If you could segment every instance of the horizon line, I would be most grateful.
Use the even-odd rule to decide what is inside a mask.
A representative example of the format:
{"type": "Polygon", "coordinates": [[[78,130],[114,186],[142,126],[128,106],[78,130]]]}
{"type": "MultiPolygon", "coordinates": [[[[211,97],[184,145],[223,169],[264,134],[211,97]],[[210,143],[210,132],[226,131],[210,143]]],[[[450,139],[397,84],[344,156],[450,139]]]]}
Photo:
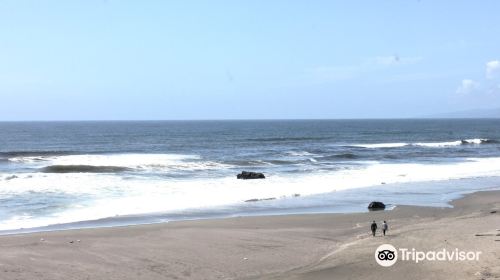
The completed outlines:
{"type": "Polygon", "coordinates": [[[246,118],[224,119],[97,119],[53,120],[0,120],[0,123],[15,122],[155,122],[180,121],[178,122],[187,121],[320,121],[343,120],[455,120],[464,119],[462,120],[471,119],[500,119],[500,117],[381,117],[379,118],[273,118],[246,118]]]}

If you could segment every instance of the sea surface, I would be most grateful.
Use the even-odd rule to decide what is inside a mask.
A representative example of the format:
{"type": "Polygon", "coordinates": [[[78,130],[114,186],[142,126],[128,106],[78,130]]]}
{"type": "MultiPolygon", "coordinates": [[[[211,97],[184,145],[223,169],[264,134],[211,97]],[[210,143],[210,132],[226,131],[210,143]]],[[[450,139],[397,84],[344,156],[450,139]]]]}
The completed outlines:
{"type": "Polygon", "coordinates": [[[298,213],[363,212],[370,201],[379,200],[389,205],[403,204],[447,207],[449,200],[477,190],[500,189],[500,119],[455,120],[427,119],[423,120],[291,120],[261,121],[145,121],[95,122],[0,122],[0,231],[4,232],[105,226],[161,222],[176,220],[236,216],[298,213]],[[266,179],[254,180],[237,180],[236,175],[242,171],[264,172],[266,179]]]}

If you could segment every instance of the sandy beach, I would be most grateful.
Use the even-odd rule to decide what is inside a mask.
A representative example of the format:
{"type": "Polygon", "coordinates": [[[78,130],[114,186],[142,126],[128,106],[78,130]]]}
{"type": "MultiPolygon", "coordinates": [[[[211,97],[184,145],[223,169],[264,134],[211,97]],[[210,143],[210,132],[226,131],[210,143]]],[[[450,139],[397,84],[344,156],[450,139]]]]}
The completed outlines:
{"type": "Polygon", "coordinates": [[[500,279],[500,191],[474,193],[452,202],[453,208],[439,208],[400,206],[391,211],[347,214],[320,214],[250,217],[176,222],[161,224],[121,227],[45,232],[0,237],[0,279],[402,279],[500,279]],[[400,261],[390,267],[379,266],[374,259],[375,248],[384,243],[392,244],[397,248],[416,248],[420,250],[448,250],[481,251],[479,261],[425,261],[418,263],[407,261],[400,261]],[[373,219],[380,225],[382,220],[388,220],[391,229],[384,238],[379,230],[376,237],[372,237],[368,227],[373,219]]]}

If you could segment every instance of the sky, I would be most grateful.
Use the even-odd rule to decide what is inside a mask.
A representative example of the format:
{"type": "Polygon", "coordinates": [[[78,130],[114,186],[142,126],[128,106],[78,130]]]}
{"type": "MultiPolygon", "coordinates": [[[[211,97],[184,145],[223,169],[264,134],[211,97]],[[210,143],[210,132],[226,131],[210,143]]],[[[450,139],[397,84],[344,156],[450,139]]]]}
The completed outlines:
{"type": "Polygon", "coordinates": [[[301,1],[287,0],[195,1],[45,0],[0,0],[0,120],[162,120],[185,119],[318,119],[341,118],[398,118],[417,117],[463,110],[500,107],[500,23],[498,16],[500,1],[381,1],[301,1]]]}

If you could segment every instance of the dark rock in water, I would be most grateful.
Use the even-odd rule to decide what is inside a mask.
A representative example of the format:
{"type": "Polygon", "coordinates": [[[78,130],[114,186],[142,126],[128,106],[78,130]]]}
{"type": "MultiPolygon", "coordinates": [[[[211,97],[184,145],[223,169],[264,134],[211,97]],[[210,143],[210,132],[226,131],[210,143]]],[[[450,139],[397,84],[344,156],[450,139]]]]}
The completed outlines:
{"type": "Polygon", "coordinates": [[[237,179],[264,179],[265,177],[263,173],[252,172],[242,171],[241,173],[237,175],[237,179]]]}
{"type": "Polygon", "coordinates": [[[371,210],[384,210],[386,206],[385,205],[384,203],[376,201],[371,202],[368,206],[368,209],[371,210]]]}

